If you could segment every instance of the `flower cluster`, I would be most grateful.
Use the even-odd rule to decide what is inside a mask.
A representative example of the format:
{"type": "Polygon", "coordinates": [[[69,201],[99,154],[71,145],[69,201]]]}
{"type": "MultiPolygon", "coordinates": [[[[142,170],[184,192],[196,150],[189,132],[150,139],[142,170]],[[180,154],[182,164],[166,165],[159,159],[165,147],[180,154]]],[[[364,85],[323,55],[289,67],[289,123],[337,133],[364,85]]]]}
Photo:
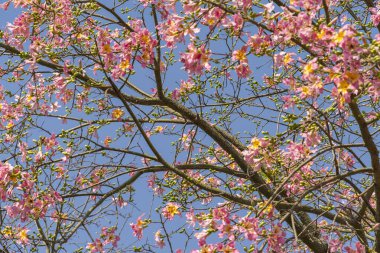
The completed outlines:
{"type": "Polygon", "coordinates": [[[107,252],[105,248],[108,244],[112,244],[113,249],[117,248],[117,243],[120,239],[119,235],[115,235],[116,231],[116,227],[112,227],[108,228],[109,227],[104,227],[103,226],[101,234],[99,239],[98,237],[94,242],[90,243],[88,243],[86,248],[92,253],[102,253],[107,252]]]}

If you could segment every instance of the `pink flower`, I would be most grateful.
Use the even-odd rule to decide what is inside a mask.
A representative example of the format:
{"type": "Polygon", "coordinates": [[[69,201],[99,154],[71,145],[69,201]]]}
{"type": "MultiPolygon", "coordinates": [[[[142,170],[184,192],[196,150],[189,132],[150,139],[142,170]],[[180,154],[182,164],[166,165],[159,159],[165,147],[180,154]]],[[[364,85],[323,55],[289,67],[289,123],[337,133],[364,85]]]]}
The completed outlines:
{"type": "Polygon", "coordinates": [[[109,136],[107,136],[104,140],[104,145],[105,147],[109,147],[111,142],[112,142],[112,138],[109,136]]]}
{"type": "Polygon", "coordinates": [[[40,151],[39,150],[35,156],[34,161],[37,163],[41,163],[46,159],[45,154],[44,156],[41,150],[40,151]]]}
{"type": "Polygon", "coordinates": [[[233,241],[228,242],[230,243],[225,244],[221,243],[217,244],[217,248],[218,252],[235,253],[239,253],[239,252],[235,247],[235,242],[233,241]]]}
{"type": "Polygon", "coordinates": [[[213,218],[216,220],[221,220],[227,218],[229,216],[229,212],[228,211],[225,207],[223,207],[219,208],[213,209],[212,214],[213,214],[213,218]]]}
{"type": "Polygon", "coordinates": [[[182,53],[181,56],[181,62],[184,63],[184,67],[188,74],[202,74],[204,69],[209,70],[210,70],[211,67],[208,61],[209,61],[210,51],[205,49],[205,45],[203,45],[199,48],[197,48],[194,44],[190,44],[187,49],[188,49],[186,53],[182,53]]]}
{"type": "Polygon", "coordinates": [[[29,243],[28,235],[27,234],[29,230],[25,228],[24,228],[20,229],[20,230],[17,235],[18,240],[17,241],[18,243],[23,244],[25,245],[29,243]]]}
{"type": "Polygon", "coordinates": [[[194,83],[191,80],[185,81],[182,80],[181,82],[180,89],[181,94],[185,93],[189,91],[194,87],[194,83]]]}
{"type": "Polygon", "coordinates": [[[189,1],[184,1],[183,4],[183,9],[185,14],[195,13],[198,9],[199,11],[199,4],[192,1],[193,0],[187,0],[189,1]]]}
{"type": "Polygon", "coordinates": [[[117,227],[106,228],[108,227],[103,227],[102,229],[101,238],[104,239],[104,243],[105,245],[111,243],[114,248],[118,247],[117,246],[117,244],[120,239],[120,237],[116,235],[115,236],[116,228],[117,227]]]}
{"type": "Polygon", "coordinates": [[[61,202],[63,201],[63,199],[61,195],[56,191],[53,191],[53,196],[56,201],[61,202]]]}
{"type": "Polygon", "coordinates": [[[345,247],[346,252],[349,253],[365,253],[366,251],[365,252],[365,247],[359,242],[358,242],[354,245],[356,246],[356,250],[350,247],[349,246],[345,247]]]}
{"type": "Polygon", "coordinates": [[[314,59],[310,61],[305,64],[303,70],[303,78],[307,79],[310,76],[317,70],[319,66],[317,62],[317,59],[314,59]]]}
{"type": "Polygon", "coordinates": [[[240,31],[240,29],[242,29],[244,22],[244,21],[241,15],[239,14],[235,14],[231,17],[233,18],[233,22],[231,23],[232,27],[234,30],[235,31],[240,31]]]}
{"type": "Polygon", "coordinates": [[[272,251],[277,252],[279,253],[284,252],[282,248],[285,242],[285,238],[286,234],[283,229],[280,223],[276,225],[273,225],[272,229],[268,235],[267,242],[268,240],[268,246],[272,251]]]}
{"type": "Polygon", "coordinates": [[[152,174],[150,174],[148,179],[147,181],[148,183],[148,187],[152,189],[155,187],[155,182],[157,178],[156,174],[154,173],[152,174]]]}
{"type": "Polygon", "coordinates": [[[310,131],[312,132],[301,133],[301,136],[305,138],[305,142],[306,146],[313,147],[317,146],[321,141],[321,138],[317,131],[310,131]]]}
{"type": "Polygon", "coordinates": [[[162,196],[164,192],[164,189],[161,187],[155,187],[153,190],[154,194],[160,196],[162,196]]]}
{"type": "Polygon", "coordinates": [[[160,233],[162,232],[159,230],[155,233],[155,241],[158,247],[162,249],[165,245],[164,238],[163,240],[164,236],[160,233]]]}
{"type": "Polygon", "coordinates": [[[171,96],[173,100],[179,100],[181,96],[180,91],[177,87],[176,89],[174,89],[171,96]]]}
{"type": "Polygon", "coordinates": [[[46,150],[50,150],[56,148],[58,144],[58,141],[56,139],[56,135],[54,134],[52,134],[51,137],[45,139],[46,150]]]}
{"type": "Polygon", "coordinates": [[[293,98],[291,96],[287,95],[286,96],[282,96],[281,98],[284,103],[284,104],[283,108],[286,109],[293,108],[295,104],[295,102],[293,98]]]}
{"type": "Polygon", "coordinates": [[[118,196],[117,198],[112,198],[112,199],[115,204],[121,208],[122,208],[128,205],[128,202],[123,199],[122,196],[118,196]]]}
{"type": "Polygon", "coordinates": [[[186,213],[187,224],[188,222],[190,226],[194,227],[197,221],[197,219],[194,213],[194,209],[192,207],[189,212],[186,213]]]}
{"type": "Polygon", "coordinates": [[[163,40],[167,42],[167,47],[170,48],[174,48],[178,42],[185,42],[185,35],[189,35],[191,39],[195,38],[195,34],[199,32],[201,30],[198,28],[196,28],[196,24],[193,24],[189,26],[184,23],[184,18],[174,14],[171,14],[166,21],[157,26],[159,33],[162,37],[163,40]]]}
{"type": "Polygon", "coordinates": [[[285,68],[295,60],[291,57],[295,55],[294,53],[279,52],[281,53],[274,55],[274,65],[276,68],[285,67],[285,68]]]}
{"type": "Polygon", "coordinates": [[[57,171],[57,176],[56,176],[57,178],[61,178],[65,175],[66,171],[62,165],[60,165],[56,168],[55,169],[56,173],[57,171]]]}
{"type": "Polygon", "coordinates": [[[21,159],[24,163],[26,161],[27,151],[28,146],[27,143],[23,142],[20,142],[19,145],[18,144],[22,157],[21,155],[21,159]]]}
{"type": "Polygon", "coordinates": [[[232,55],[232,60],[237,61],[239,61],[241,63],[246,63],[248,62],[246,54],[248,53],[246,53],[247,49],[247,46],[242,47],[240,50],[235,50],[232,55]]]}
{"type": "Polygon", "coordinates": [[[378,8],[371,8],[369,9],[372,15],[371,16],[372,23],[376,26],[379,25],[380,21],[380,9],[378,8]]]}
{"type": "Polygon", "coordinates": [[[125,124],[124,122],[123,128],[125,132],[133,132],[134,125],[127,122],[125,124]]]}
{"type": "Polygon", "coordinates": [[[247,9],[251,7],[253,3],[253,1],[251,0],[233,0],[232,3],[233,1],[234,5],[238,7],[243,9],[247,9]]]}
{"type": "Polygon", "coordinates": [[[104,252],[103,248],[103,244],[99,238],[98,238],[92,243],[87,243],[89,244],[85,247],[92,253],[98,253],[96,252],[102,253],[104,252]]]}
{"type": "Polygon", "coordinates": [[[29,29],[31,17],[30,19],[30,14],[26,12],[24,12],[19,16],[17,17],[13,23],[14,24],[8,23],[7,26],[8,30],[12,33],[13,38],[12,39],[13,45],[20,49],[22,49],[22,44],[25,40],[25,39],[29,38],[30,34],[30,27],[29,29]]]}
{"type": "Polygon", "coordinates": [[[55,73],[54,76],[55,76],[53,80],[53,83],[54,87],[58,89],[59,90],[64,90],[66,87],[68,83],[67,83],[65,78],[61,75],[57,73],[55,73]]]}
{"type": "Polygon", "coordinates": [[[168,219],[171,220],[173,219],[175,215],[181,215],[181,213],[179,209],[180,206],[178,204],[169,202],[162,211],[163,216],[168,219]]]}
{"type": "Polygon", "coordinates": [[[240,220],[238,227],[239,232],[243,233],[246,239],[252,241],[253,241],[257,239],[259,234],[260,234],[259,225],[259,221],[257,218],[253,218],[245,217],[241,219],[240,220]]]}
{"type": "Polygon", "coordinates": [[[6,11],[8,8],[11,2],[12,1],[7,1],[7,2],[0,4],[0,9],[2,9],[6,11]]]}
{"type": "Polygon", "coordinates": [[[233,230],[233,225],[232,227],[230,219],[226,217],[222,220],[222,224],[220,224],[217,228],[219,231],[220,232],[218,236],[220,237],[218,238],[224,238],[222,237],[227,236],[230,240],[234,238],[234,235],[232,234],[233,230]]]}
{"type": "Polygon", "coordinates": [[[347,168],[352,168],[354,166],[355,162],[354,157],[349,153],[345,151],[341,151],[340,153],[339,151],[339,157],[341,161],[345,164],[347,168]]]}
{"type": "Polygon", "coordinates": [[[238,77],[243,78],[247,78],[252,74],[252,70],[250,69],[248,64],[246,63],[242,63],[235,67],[236,74],[237,72],[238,77]]]}
{"type": "Polygon", "coordinates": [[[210,10],[206,11],[206,12],[202,20],[202,23],[205,25],[209,26],[210,30],[214,27],[220,24],[223,20],[222,20],[224,13],[224,12],[221,8],[217,7],[215,7],[210,10]]]}
{"type": "Polygon", "coordinates": [[[330,252],[339,252],[341,250],[342,246],[342,242],[338,239],[331,239],[328,241],[329,251],[330,252]]]}
{"type": "Polygon", "coordinates": [[[200,231],[202,232],[197,233],[196,232],[194,236],[196,236],[194,237],[198,239],[198,243],[200,247],[204,246],[206,243],[206,239],[208,235],[208,232],[205,230],[200,231]]]}
{"type": "Polygon", "coordinates": [[[136,223],[131,223],[130,225],[133,231],[133,235],[139,239],[140,240],[142,238],[143,234],[143,229],[147,226],[147,222],[146,222],[141,219],[144,214],[137,218],[136,223]]]}

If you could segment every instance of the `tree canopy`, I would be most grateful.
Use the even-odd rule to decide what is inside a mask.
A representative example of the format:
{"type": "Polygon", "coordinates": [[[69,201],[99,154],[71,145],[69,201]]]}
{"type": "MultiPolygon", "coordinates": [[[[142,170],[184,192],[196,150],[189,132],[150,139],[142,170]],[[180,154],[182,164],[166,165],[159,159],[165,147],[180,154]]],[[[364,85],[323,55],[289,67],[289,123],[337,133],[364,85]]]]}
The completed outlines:
{"type": "Polygon", "coordinates": [[[372,0],[231,0],[55,0],[8,0],[0,4],[1,19],[0,24],[0,249],[4,252],[196,252],[344,252],[351,253],[380,252],[380,165],[379,154],[380,132],[380,4],[372,0]]]}

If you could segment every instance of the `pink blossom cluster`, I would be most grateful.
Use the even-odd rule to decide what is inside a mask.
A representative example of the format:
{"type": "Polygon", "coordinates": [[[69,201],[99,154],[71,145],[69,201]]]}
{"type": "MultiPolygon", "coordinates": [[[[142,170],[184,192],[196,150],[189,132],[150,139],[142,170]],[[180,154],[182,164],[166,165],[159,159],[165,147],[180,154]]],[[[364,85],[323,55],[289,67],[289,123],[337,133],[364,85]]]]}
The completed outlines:
{"type": "Polygon", "coordinates": [[[212,210],[209,216],[203,213],[195,214],[192,208],[186,215],[189,224],[194,227],[197,222],[204,229],[194,235],[197,238],[200,249],[191,252],[194,253],[213,251],[222,252],[239,252],[236,246],[237,235],[240,234],[255,245],[259,242],[260,239],[264,239],[268,242],[269,250],[273,250],[276,252],[285,252],[282,247],[285,242],[285,232],[280,224],[272,223],[270,227],[266,228],[259,226],[259,219],[247,216],[239,217],[236,215],[232,215],[227,207],[219,207],[212,210]],[[223,242],[211,244],[206,242],[207,237],[211,234],[217,232],[219,238],[223,239],[223,242]]]}
{"type": "Polygon", "coordinates": [[[116,227],[103,227],[101,233],[100,238],[96,238],[94,242],[90,243],[88,243],[86,248],[92,253],[102,253],[107,252],[105,248],[108,244],[111,244],[114,249],[118,246],[117,244],[120,239],[120,237],[114,233],[116,233],[116,227]]]}

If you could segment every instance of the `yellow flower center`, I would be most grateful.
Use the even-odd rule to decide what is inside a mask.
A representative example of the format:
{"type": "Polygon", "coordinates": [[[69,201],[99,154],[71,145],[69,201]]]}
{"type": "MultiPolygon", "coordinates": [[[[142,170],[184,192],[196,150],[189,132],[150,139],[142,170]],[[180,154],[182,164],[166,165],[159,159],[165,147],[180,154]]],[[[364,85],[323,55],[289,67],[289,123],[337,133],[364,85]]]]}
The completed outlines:
{"type": "Polygon", "coordinates": [[[142,220],[140,219],[139,219],[136,224],[136,226],[142,228],[140,227],[144,227],[146,223],[142,220]]]}
{"type": "Polygon", "coordinates": [[[116,119],[120,119],[124,114],[124,111],[119,108],[115,109],[112,113],[112,117],[116,119]]]}
{"type": "Polygon", "coordinates": [[[304,67],[304,71],[303,73],[307,75],[308,75],[314,72],[313,67],[311,62],[307,63],[304,67]]]}
{"type": "Polygon", "coordinates": [[[359,79],[360,75],[359,73],[355,72],[346,72],[345,76],[351,80],[353,82],[355,82],[359,79]]]}
{"type": "Polygon", "coordinates": [[[154,129],[156,130],[154,131],[159,133],[163,131],[165,129],[161,126],[158,126],[154,129]]]}
{"type": "Polygon", "coordinates": [[[124,71],[125,71],[130,68],[130,64],[129,60],[124,60],[126,61],[121,62],[119,66],[121,70],[122,69],[124,71]]]}
{"type": "Polygon", "coordinates": [[[302,93],[306,95],[310,95],[310,90],[308,86],[303,86],[302,89],[302,93]]]}
{"type": "Polygon", "coordinates": [[[167,212],[172,215],[175,216],[173,215],[179,214],[178,207],[174,205],[169,205],[167,208],[167,212]]]}
{"type": "Polygon", "coordinates": [[[292,60],[292,59],[291,55],[287,53],[284,57],[284,61],[283,59],[284,65],[288,65],[292,60]]]}
{"type": "Polygon", "coordinates": [[[148,34],[144,34],[141,38],[141,39],[144,43],[142,44],[146,44],[146,45],[150,43],[150,36],[148,34]]]}
{"type": "Polygon", "coordinates": [[[240,61],[242,61],[246,60],[246,55],[244,50],[237,50],[235,56],[236,59],[240,61]]]}
{"type": "Polygon", "coordinates": [[[255,138],[251,140],[251,147],[254,149],[258,149],[260,147],[261,143],[259,139],[255,138]]]}
{"type": "Polygon", "coordinates": [[[6,237],[8,236],[12,236],[13,234],[12,228],[8,226],[7,227],[6,226],[2,232],[6,237]]]}
{"type": "Polygon", "coordinates": [[[344,79],[342,79],[338,84],[338,91],[343,93],[347,93],[348,91],[349,83],[344,79]]]}
{"type": "Polygon", "coordinates": [[[345,31],[344,30],[340,30],[334,37],[333,40],[335,43],[339,43],[343,40],[345,35],[345,31]]]}
{"type": "Polygon", "coordinates": [[[111,52],[111,48],[110,44],[107,44],[103,46],[103,48],[104,52],[109,53],[111,52]]]}
{"type": "Polygon", "coordinates": [[[323,39],[325,35],[326,34],[324,29],[322,29],[317,35],[318,39],[323,39]]]}
{"type": "Polygon", "coordinates": [[[10,122],[6,125],[6,129],[11,129],[14,125],[14,123],[12,122],[10,122]]]}
{"type": "Polygon", "coordinates": [[[26,229],[22,229],[19,233],[19,236],[21,240],[26,240],[27,238],[27,233],[26,229]]]}

